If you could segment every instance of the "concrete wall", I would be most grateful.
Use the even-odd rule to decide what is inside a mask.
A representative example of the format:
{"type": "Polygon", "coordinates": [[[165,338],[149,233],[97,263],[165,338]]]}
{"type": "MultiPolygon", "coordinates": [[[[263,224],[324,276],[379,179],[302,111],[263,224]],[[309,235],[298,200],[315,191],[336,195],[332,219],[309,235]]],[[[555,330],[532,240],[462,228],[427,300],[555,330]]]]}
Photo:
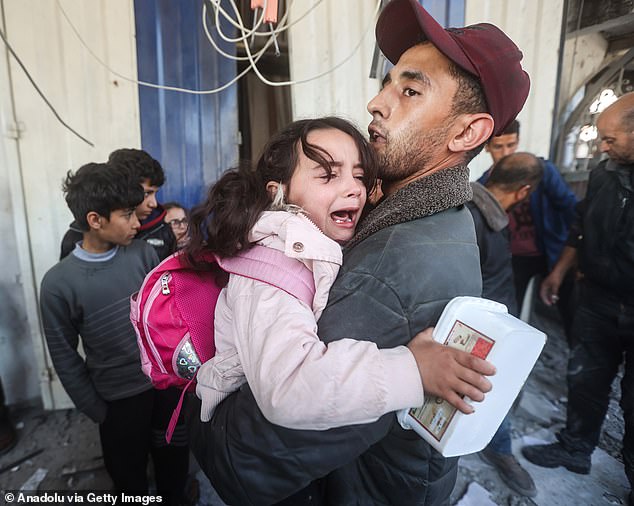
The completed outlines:
{"type": "MultiPolygon", "coordinates": [[[[0,339],[0,370],[9,404],[39,395],[37,381],[47,377],[47,361],[37,313],[37,289],[44,274],[58,259],[60,240],[72,218],[60,193],[63,175],[87,162],[105,160],[109,152],[118,147],[136,147],[140,145],[137,87],[107,71],[79,41],[55,0],[3,0],[5,25],[3,31],[35,81],[66,122],[96,145],[91,147],[74,136],[58,122],[29,82],[13,58],[3,55],[0,91],[0,119],[4,134],[0,151],[0,188],[10,190],[1,196],[0,230],[3,234],[1,257],[8,269],[0,277],[2,292],[12,294],[10,316],[3,315],[0,339]],[[18,138],[14,134],[16,121],[21,129],[18,138]]],[[[109,66],[124,75],[136,79],[136,59],[132,0],[58,0],[60,4],[89,48],[109,66]]],[[[53,381],[51,389],[42,390],[46,407],[61,407],[69,404],[57,381],[53,381]]]]}
{"type": "Polygon", "coordinates": [[[21,403],[29,401],[40,396],[40,387],[38,382],[40,369],[34,352],[33,339],[39,339],[39,330],[36,318],[27,315],[36,316],[34,292],[30,266],[31,262],[25,216],[24,199],[19,168],[19,156],[17,142],[15,138],[15,123],[6,54],[3,50],[0,54],[0,124],[3,134],[0,144],[0,236],[2,240],[0,248],[0,260],[2,264],[0,271],[0,374],[8,403],[21,403]]]}

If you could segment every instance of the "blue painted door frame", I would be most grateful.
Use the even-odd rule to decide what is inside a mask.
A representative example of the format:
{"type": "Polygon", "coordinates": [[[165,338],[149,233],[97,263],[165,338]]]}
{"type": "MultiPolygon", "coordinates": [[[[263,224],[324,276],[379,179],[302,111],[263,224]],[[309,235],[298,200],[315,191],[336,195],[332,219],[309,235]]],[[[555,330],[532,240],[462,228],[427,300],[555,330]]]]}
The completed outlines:
{"type": "MultiPolygon", "coordinates": [[[[201,201],[209,184],[213,183],[225,169],[236,165],[238,158],[238,116],[237,83],[222,92],[208,95],[196,95],[139,86],[139,100],[142,148],[159,161],[165,170],[166,181],[160,193],[161,201],[175,200],[190,208],[201,201]]],[[[217,53],[207,40],[202,27],[202,0],[175,1],[171,0],[134,0],[136,32],[138,79],[147,82],[193,89],[213,89],[233,79],[236,74],[236,62],[217,53]]],[[[220,45],[229,54],[235,54],[235,45],[225,43],[220,45]]]]}

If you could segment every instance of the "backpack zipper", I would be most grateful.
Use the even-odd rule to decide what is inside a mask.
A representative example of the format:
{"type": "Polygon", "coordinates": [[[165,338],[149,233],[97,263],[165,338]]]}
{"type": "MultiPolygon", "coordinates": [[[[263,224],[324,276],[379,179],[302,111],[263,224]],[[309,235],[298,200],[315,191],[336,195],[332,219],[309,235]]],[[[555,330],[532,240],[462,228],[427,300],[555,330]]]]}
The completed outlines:
{"type": "MultiPolygon", "coordinates": [[[[170,278],[169,271],[161,276],[161,288],[154,286],[145,304],[143,314],[143,327],[145,332],[147,345],[155,359],[162,373],[168,373],[167,369],[163,365],[161,357],[149,336],[150,336],[150,330],[148,324],[147,324],[149,312],[154,302],[161,292],[164,292],[163,282],[165,278],[166,285],[170,278]]],[[[167,286],[168,292],[169,295],[169,286],[167,286]]]]}
{"type": "Polygon", "coordinates": [[[166,273],[162,275],[161,280],[161,291],[163,295],[169,295],[170,293],[170,289],[168,284],[169,278],[170,277],[169,273],[166,273]]]}

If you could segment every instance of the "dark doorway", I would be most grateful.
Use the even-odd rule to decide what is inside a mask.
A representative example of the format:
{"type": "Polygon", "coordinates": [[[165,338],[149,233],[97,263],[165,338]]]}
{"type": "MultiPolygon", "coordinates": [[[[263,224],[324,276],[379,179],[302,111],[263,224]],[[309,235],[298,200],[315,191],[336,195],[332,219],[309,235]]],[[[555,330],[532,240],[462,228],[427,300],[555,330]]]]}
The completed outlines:
{"type": "MultiPolygon", "coordinates": [[[[241,134],[240,158],[244,160],[256,160],[269,137],[292,120],[292,114],[290,86],[270,86],[262,82],[252,70],[239,81],[238,91],[239,103],[239,126],[241,134]]],[[[288,41],[287,31],[276,34],[278,53],[272,44],[257,63],[257,67],[266,79],[276,82],[288,81],[290,79],[288,41]]],[[[250,9],[251,0],[240,0],[240,10],[245,26],[252,27],[254,16],[259,13],[250,9]]],[[[267,37],[254,37],[249,48],[254,55],[267,43],[267,37]]],[[[278,5],[279,21],[287,9],[287,1],[280,0],[278,5]]],[[[236,51],[238,56],[246,57],[246,50],[243,43],[236,43],[236,51]]],[[[238,74],[249,66],[249,61],[238,61],[238,74]]],[[[270,30],[269,25],[261,26],[261,31],[270,30]]]]}

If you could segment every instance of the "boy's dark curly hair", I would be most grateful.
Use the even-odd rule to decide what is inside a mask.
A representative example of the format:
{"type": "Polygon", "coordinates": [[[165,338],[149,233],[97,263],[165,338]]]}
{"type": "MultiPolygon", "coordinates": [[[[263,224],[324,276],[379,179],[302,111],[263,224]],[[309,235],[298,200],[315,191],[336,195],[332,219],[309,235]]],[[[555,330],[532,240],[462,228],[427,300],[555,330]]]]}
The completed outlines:
{"type": "Polygon", "coordinates": [[[75,173],[68,172],[63,185],[63,190],[67,204],[80,228],[85,231],[90,230],[86,219],[88,212],[94,212],[110,220],[110,214],[116,210],[128,210],[133,209],[143,201],[144,195],[143,188],[132,174],[115,164],[107,163],[89,163],[79,168],[75,173]]]}
{"type": "Polygon", "coordinates": [[[156,160],[146,152],[142,150],[131,148],[123,148],[114,151],[109,155],[108,162],[115,163],[120,166],[127,168],[137,179],[139,183],[149,179],[150,185],[159,187],[163,185],[165,181],[165,177],[163,169],[158,161],[156,160]]]}

